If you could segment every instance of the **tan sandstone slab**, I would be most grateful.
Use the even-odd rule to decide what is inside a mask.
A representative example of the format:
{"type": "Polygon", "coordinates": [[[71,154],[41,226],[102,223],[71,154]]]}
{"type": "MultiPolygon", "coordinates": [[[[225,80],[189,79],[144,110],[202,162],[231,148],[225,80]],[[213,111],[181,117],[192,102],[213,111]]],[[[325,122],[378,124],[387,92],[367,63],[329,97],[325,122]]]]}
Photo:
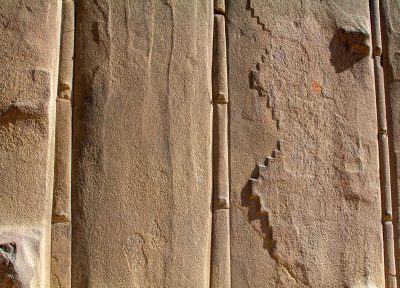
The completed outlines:
{"type": "Polygon", "coordinates": [[[227,7],[230,111],[231,235],[232,287],[384,287],[381,211],[377,146],[376,114],[373,65],[370,55],[370,25],[368,1],[284,1],[229,1],[227,7]]]}
{"type": "MultiPolygon", "coordinates": [[[[0,6],[0,153],[0,243],[6,245],[16,243],[15,256],[17,277],[32,272],[24,287],[48,287],[50,276],[49,258],[50,254],[50,230],[51,218],[53,165],[55,100],[57,91],[56,87],[58,70],[58,54],[60,23],[61,1],[24,1],[24,5],[16,1],[4,0],[0,6]],[[33,239],[34,244],[30,245],[26,238],[33,239]],[[26,258],[21,252],[31,256],[26,258]],[[12,229],[12,237],[8,232],[12,229]],[[35,247],[41,247],[37,251],[35,247]]],[[[7,251],[13,250],[8,246],[7,251]]]]}
{"type": "Polygon", "coordinates": [[[128,1],[123,5],[114,1],[95,1],[77,1],[74,89],[73,160],[73,243],[80,243],[73,246],[72,287],[209,287],[211,228],[211,99],[212,1],[128,1]]]}

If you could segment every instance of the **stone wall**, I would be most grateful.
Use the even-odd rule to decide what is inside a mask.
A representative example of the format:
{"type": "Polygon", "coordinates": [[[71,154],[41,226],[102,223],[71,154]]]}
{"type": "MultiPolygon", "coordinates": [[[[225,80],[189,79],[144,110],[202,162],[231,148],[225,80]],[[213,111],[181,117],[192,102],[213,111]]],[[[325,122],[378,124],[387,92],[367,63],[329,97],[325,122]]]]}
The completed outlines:
{"type": "Polygon", "coordinates": [[[285,1],[263,0],[127,0],[121,1],[99,0],[3,0],[0,9],[0,287],[396,287],[400,266],[399,176],[400,126],[400,3],[395,0],[289,0],[285,1]]]}

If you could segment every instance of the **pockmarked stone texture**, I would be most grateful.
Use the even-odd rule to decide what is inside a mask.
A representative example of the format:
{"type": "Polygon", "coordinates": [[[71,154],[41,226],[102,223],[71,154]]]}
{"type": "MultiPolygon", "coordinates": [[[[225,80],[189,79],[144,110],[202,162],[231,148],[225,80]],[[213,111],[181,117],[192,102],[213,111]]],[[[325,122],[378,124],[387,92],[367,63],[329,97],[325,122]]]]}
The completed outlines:
{"type": "Polygon", "coordinates": [[[212,10],[212,1],[126,1],[123,5],[114,1],[76,1],[76,12],[73,137],[73,212],[72,287],[208,287],[210,274],[211,214],[211,138],[212,108],[211,100],[212,10]]]}
{"type": "Polygon", "coordinates": [[[4,0],[0,6],[0,212],[0,245],[8,245],[6,250],[2,249],[2,263],[9,261],[9,269],[14,270],[15,284],[19,281],[26,287],[49,287],[50,267],[49,263],[50,251],[51,216],[53,187],[55,98],[57,91],[58,65],[61,1],[21,1],[4,0]],[[40,250],[31,251],[30,244],[23,239],[31,238],[31,234],[35,234],[35,245],[40,245],[40,250]],[[15,252],[9,252],[10,244],[15,252]],[[26,252],[28,256],[22,256],[26,252]]]}
{"type": "Polygon", "coordinates": [[[381,211],[377,146],[377,127],[373,64],[371,57],[369,6],[367,1],[251,1],[229,1],[227,6],[229,87],[230,100],[231,226],[231,253],[232,287],[384,287],[381,211]]]}
{"type": "Polygon", "coordinates": [[[117,0],[2,0],[0,4],[0,288],[200,287],[205,288],[309,287],[396,288],[400,272],[400,0],[117,0]]]}

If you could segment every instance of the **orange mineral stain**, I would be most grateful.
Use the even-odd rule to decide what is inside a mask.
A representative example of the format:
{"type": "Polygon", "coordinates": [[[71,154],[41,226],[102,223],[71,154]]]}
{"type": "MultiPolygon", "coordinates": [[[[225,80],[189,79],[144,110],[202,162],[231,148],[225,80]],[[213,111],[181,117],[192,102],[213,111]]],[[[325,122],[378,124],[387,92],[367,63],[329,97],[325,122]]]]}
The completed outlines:
{"type": "Polygon", "coordinates": [[[322,89],[321,85],[316,81],[313,81],[312,84],[312,89],[314,92],[321,93],[322,89]]]}

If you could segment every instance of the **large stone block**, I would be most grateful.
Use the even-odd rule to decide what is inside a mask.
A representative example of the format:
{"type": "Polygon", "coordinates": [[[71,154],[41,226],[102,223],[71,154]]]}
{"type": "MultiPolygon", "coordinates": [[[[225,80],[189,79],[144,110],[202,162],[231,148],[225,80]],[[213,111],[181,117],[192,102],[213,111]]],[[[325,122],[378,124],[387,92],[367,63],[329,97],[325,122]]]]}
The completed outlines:
{"type": "Polygon", "coordinates": [[[127,1],[122,6],[118,1],[77,1],[76,27],[73,138],[73,243],[81,243],[72,247],[73,262],[72,273],[73,287],[207,287],[209,282],[211,229],[211,92],[212,19],[213,1],[127,1]]]}
{"type": "Polygon", "coordinates": [[[368,1],[251,1],[229,1],[227,7],[230,108],[231,228],[232,287],[384,287],[381,211],[377,149],[376,113],[373,66],[370,56],[370,26],[368,1]]]}
{"type": "Polygon", "coordinates": [[[20,226],[28,229],[39,226],[43,237],[40,253],[31,257],[38,257],[32,262],[42,261],[39,279],[30,287],[49,287],[49,255],[52,194],[54,135],[54,119],[57,77],[58,71],[58,54],[61,5],[60,1],[26,1],[22,4],[17,1],[4,0],[0,6],[0,139],[0,234],[11,226],[18,230],[20,226]]]}

